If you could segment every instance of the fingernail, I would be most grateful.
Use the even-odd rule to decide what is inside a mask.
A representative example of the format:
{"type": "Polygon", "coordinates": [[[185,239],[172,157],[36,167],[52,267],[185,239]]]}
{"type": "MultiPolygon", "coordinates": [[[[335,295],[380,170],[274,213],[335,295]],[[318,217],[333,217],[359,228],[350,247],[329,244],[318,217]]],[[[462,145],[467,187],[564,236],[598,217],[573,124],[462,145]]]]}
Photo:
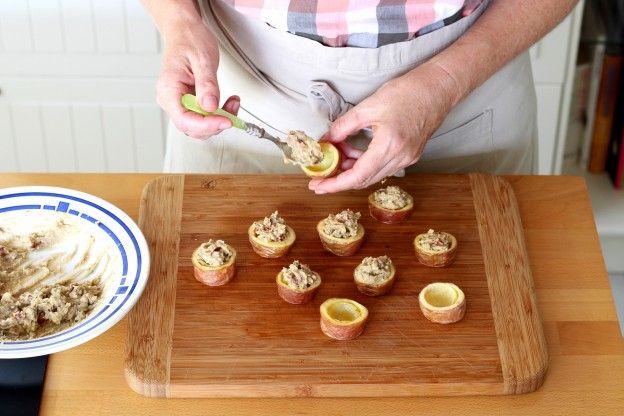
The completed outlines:
{"type": "Polygon", "coordinates": [[[227,122],[221,122],[218,126],[218,127],[220,130],[224,130],[229,128],[231,127],[231,123],[227,122]]]}
{"type": "Polygon", "coordinates": [[[318,195],[326,194],[327,192],[323,190],[315,190],[315,193],[318,195]]]}

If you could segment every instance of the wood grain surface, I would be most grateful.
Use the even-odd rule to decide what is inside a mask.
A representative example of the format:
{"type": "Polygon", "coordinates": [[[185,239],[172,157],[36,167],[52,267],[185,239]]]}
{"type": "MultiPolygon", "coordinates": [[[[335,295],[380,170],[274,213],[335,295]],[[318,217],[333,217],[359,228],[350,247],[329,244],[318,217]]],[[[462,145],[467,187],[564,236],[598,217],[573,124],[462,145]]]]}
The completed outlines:
{"type": "Polygon", "coordinates": [[[505,393],[526,393],[536,390],[543,382],[548,366],[548,355],[540,317],[538,312],[534,286],[520,217],[514,193],[509,183],[503,179],[488,175],[470,174],[475,209],[489,291],[503,374],[505,393]]]}
{"type": "MultiPolygon", "coordinates": [[[[173,236],[179,229],[179,248],[177,268],[167,267],[172,276],[163,276],[159,268],[148,284],[153,290],[147,291],[129,316],[127,372],[131,387],[142,394],[171,397],[273,397],[455,395],[522,393],[534,390],[541,385],[547,364],[545,345],[535,301],[535,297],[522,229],[513,192],[503,180],[489,175],[431,175],[426,180],[392,179],[414,197],[416,207],[409,221],[392,225],[379,223],[368,215],[366,190],[317,197],[301,188],[299,178],[279,177],[268,184],[263,176],[190,176],[153,181],[144,193],[140,224],[149,237],[173,236]],[[366,240],[358,253],[351,257],[337,257],[323,250],[314,226],[321,218],[346,208],[362,212],[361,224],[366,228],[366,240]],[[371,313],[364,335],[353,341],[337,342],[325,336],[319,328],[319,305],[329,297],[348,297],[365,305],[371,313]],[[224,287],[208,287],[194,280],[191,254],[198,245],[211,238],[223,239],[237,250],[237,276],[224,287]],[[417,296],[422,287],[434,281],[452,281],[461,287],[467,298],[467,313],[461,322],[446,326],[429,323],[419,311],[417,296]],[[253,252],[246,236],[249,224],[269,214],[277,209],[297,234],[297,241],[287,256],[277,259],[263,259],[253,252]],[[307,305],[290,305],[278,297],[274,276],[295,258],[307,264],[324,279],[314,300],[307,305]],[[357,292],[352,272],[364,256],[390,255],[397,268],[397,281],[390,293],[376,299],[357,292]],[[432,228],[452,233],[460,241],[456,261],[448,268],[429,268],[418,263],[412,248],[413,237],[432,228]],[[150,333],[170,333],[171,321],[157,313],[145,313],[160,308],[175,312],[171,344],[150,333]],[[183,198],[180,193],[165,195],[168,188],[184,189],[183,198]],[[173,283],[176,295],[162,296],[173,283]],[[145,350],[157,368],[150,369],[145,350]]],[[[175,265],[174,251],[161,249],[170,246],[153,245],[152,257],[175,265]]]]}
{"type": "Polygon", "coordinates": [[[142,195],[139,226],[143,232],[149,247],[151,258],[150,280],[141,297],[154,300],[150,302],[139,302],[133,309],[133,313],[128,316],[128,329],[133,332],[133,338],[136,342],[126,343],[126,364],[125,368],[126,380],[134,390],[148,396],[167,396],[168,381],[170,377],[170,362],[174,323],[174,308],[176,300],[176,277],[178,266],[178,259],[182,201],[184,186],[184,177],[180,175],[163,177],[153,180],[149,186],[145,187],[142,195]]]}
{"type": "MultiPolygon", "coordinates": [[[[85,344],[49,357],[40,415],[46,416],[89,414],[138,416],[183,414],[188,416],[327,415],[351,415],[370,416],[390,413],[394,415],[506,415],[513,416],[542,415],[621,415],[624,407],[624,378],[617,375],[624,374],[624,342],[619,327],[585,183],[581,177],[551,176],[508,176],[518,203],[549,354],[549,370],[543,385],[537,392],[522,395],[398,398],[216,399],[178,399],[156,400],[134,393],[124,380],[124,346],[128,320],[124,319],[105,333],[85,344]]],[[[88,192],[116,204],[137,222],[141,192],[145,184],[161,174],[6,174],[0,175],[0,187],[35,185],[61,186],[88,192]]],[[[299,177],[301,189],[306,189],[307,179],[299,177]]]]}

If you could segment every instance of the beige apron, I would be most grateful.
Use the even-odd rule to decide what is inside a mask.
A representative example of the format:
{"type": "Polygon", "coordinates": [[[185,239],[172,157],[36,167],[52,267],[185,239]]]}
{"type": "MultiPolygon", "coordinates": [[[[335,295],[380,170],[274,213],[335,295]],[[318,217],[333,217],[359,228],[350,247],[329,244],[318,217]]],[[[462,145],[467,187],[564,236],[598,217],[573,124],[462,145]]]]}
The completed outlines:
{"type": "MultiPolygon", "coordinates": [[[[374,92],[385,82],[407,72],[447,47],[468,29],[487,7],[489,0],[485,0],[473,14],[443,28],[409,41],[387,45],[377,48],[331,48],[309,39],[275,29],[257,19],[244,16],[218,0],[199,1],[203,17],[220,41],[221,55],[218,76],[222,99],[234,94],[241,95],[240,117],[257,124],[278,136],[289,130],[302,130],[316,138],[327,131],[329,124],[353,106],[374,92]]],[[[528,53],[524,53],[504,67],[456,106],[427,144],[419,162],[407,171],[455,172],[532,173],[536,154],[536,101],[528,53]]],[[[268,141],[250,137],[238,129],[229,129],[204,141],[186,137],[170,124],[168,132],[165,172],[239,173],[300,172],[298,168],[284,164],[277,147],[268,141]]],[[[366,131],[349,141],[362,149],[366,146],[370,133],[366,131]]]]}

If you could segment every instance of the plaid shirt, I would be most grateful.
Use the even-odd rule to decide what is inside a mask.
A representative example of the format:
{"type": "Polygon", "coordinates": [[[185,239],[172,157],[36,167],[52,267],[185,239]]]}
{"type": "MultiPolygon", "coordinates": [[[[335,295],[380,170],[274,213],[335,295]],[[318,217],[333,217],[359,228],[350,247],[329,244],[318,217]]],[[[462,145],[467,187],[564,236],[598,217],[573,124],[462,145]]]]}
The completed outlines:
{"type": "Polygon", "coordinates": [[[374,48],[384,45],[408,40],[448,25],[469,14],[480,4],[482,0],[219,0],[225,2],[243,14],[260,19],[275,28],[318,41],[328,46],[337,47],[348,46],[374,48]]]}

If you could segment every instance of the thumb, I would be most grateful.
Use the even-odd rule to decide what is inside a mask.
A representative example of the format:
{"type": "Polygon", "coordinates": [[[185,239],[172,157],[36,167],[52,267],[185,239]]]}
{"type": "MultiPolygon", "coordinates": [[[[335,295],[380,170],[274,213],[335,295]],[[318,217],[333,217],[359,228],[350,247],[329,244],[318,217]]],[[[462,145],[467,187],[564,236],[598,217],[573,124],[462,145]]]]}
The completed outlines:
{"type": "Polygon", "coordinates": [[[234,115],[237,115],[240,108],[240,97],[239,97],[235,95],[230,97],[225,101],[225,102],[222,108],[230,113],[234,115]]]}
{"type": "Polygon", "coordinates": [[[192,62],[191,65],[195,83],[195,93],[201,107],[206,111],[211,112],[217,109],[219,102],[219,97],[220,93],[218,83],[216,76],[216,71],[211,68],[209,64],[201,64],[197,62],[192,62]]]}
{"type": "Polygon", "coordinates": [[[323,137],[323,139],[331,142],[343,142],[347,137],[356,133],[360,130],[371,125],[372,123],[356,105],[346,113],[334,121],[331,125],[328,132],[323,137]]]}

